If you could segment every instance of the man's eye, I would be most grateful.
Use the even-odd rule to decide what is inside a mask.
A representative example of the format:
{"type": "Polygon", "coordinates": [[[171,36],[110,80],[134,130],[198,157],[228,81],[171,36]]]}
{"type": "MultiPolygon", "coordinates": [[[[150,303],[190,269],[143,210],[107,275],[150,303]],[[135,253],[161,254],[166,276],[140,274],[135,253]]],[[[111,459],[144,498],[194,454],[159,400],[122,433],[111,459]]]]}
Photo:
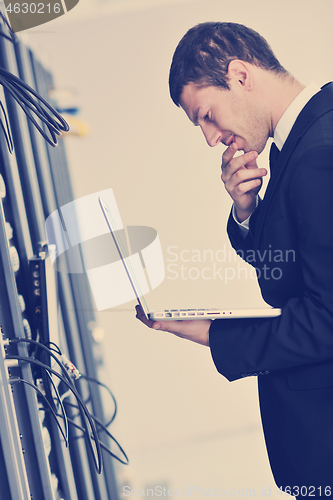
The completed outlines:
{"type": "Polygon", "coordinates": [[[209,121],[210,120],[208,112],[204,117],[205,122],[206,121],[209,121]]]}

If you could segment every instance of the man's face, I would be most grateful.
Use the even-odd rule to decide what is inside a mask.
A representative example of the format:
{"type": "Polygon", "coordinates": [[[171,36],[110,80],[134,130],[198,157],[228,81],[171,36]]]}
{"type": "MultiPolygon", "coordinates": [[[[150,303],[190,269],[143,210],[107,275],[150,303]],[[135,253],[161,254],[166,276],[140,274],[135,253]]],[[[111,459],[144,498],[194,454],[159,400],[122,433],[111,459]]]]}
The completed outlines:
{"type": "Polygon", "coordinates": [[[229,146],[232,142],[236,142],[239,150],[246,152],[253,151],[262,152],[269,136],[269,125],[265,117],[265,111],[260,106],[256,105],[250,92],[246,92],[238,82],[231,82],[229,90],[222,89],[212,86],[200,89],[195,84],[190,83],[185,86],[181,95],[180,104],[190,119],[196,126],[200,126],[203,133],[209,146],[213,147],[221,143],[229,146]]]}

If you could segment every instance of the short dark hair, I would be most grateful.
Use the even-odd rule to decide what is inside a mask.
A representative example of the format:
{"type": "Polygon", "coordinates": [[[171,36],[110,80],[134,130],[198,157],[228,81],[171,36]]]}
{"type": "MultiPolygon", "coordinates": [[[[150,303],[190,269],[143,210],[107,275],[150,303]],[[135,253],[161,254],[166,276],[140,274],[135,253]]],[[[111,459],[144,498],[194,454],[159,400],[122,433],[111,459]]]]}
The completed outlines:
{"type": "Polygon", "coordinates": [[[169,87],[172,100],[178,107],[183,88],[190,82],[197,84],[199,88],[214,86],[229,89],[227,74],[230,61],[237,59],[244,61],[273,72],[288,74],[275,56],[267,41],[257,32],[241,24],[226,22],[208,22],[199,24],[188,31],[180,41],[174,53],[169,76],[169,87]]]}

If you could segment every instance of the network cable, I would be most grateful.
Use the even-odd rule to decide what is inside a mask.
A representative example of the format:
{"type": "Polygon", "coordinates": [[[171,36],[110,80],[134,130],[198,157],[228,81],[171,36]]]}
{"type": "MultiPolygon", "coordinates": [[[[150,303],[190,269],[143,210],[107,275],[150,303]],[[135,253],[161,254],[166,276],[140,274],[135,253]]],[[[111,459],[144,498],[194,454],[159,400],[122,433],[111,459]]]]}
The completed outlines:
{"type": "Polygon", "coordinates": [[[81,373],[81,378],[88,381],[89,382],[94,383],[106,389],[113,401],[114,405],[114,410],[113,414],[107,423],[104,424],[105,427],[109,427],[114,420],[116,416],[117,412],[117,403],[115,398],[113,394],[107,385],[101,382],[97,379],[90,377],[81,373]]]}
{"type": "Polygon", "coordinates": [[[13,142],[11,134],[8,120],[6,112],[3,105],[1,101],[0,102],[1,113],[0,118],[0,124],[3,131],[9,152],[12,153],[14,148],[13,146],[13,142]]]}
{"type": "Polygon", "coordinates": [[[9,32],[9,36],[4,33],[5,32],[0,32],[0,35],[10,41],[14,43],[18,42],[17,41],[17,37],[10,25],[4,14],[0,11],[0,17],[4,25],[8,28],[9,32]]]}
{"type": "Polygon", "coordinates": [[[67,377],[64,377],[47,365],[35,359],[23,356],[7,355],[5,359],[15,359],[19,361],[34,364],[48,371],[60,379],[71,391],[74,395],[79,405],[78,407],[86,430],[87,444],[92,454],[96,469],[98,474],[100,474],[102,470],[102,460],[101,447],[95,425],[92,417],[89,412],[80,395],[73,384],[71,380],[68,380],[69,375],[67,373],[67,377]],[[87,427],[87,421],[92,432],[89,431],[87,427]],[[94,450],[93,441],[96,445],[94,450]]]}
{"type": "MultiPolygon", "coordinates": [[[[126,454],[119,444],[120,443],[117,443],[125,458],[125,461],[120,458],[111,451],[104,443],[99,440],[99,443],[102,449],[109,453],[110,455],[121,463],[128,466],[129,460],[126,454]]],[[[68,421],[70,425],[72,425],[83,432],[83,435],[78,437],[78,438],[83,437],[86,433],[87,432],[85,428],[84,428],[78,424],[72,419],[68,418],[68,421]]],[[[62,415],[58,414],[57,417],[62,417],[62,415]]],[[[92,439],[96,439],[92,436],[91,435],[92,439]]]]}
{"type": "Polygon", "coordinates": [[[122,463],[126,465],[130,462],[127,455],[124,450],[120,444],[112,434],[110,433],[105,424],[98,419],[98,418],[93,415],[92,416],[92,417],[94,421],[97,425],[101,427],[102,431],[106,433],[109,438],[116,444],[120,451],[123,455],[125,459],[125,461],[121,459],[117,456],[113,453],[112,456],[122,463]]]}
{"type": "MultiPolygon", "coordinates": [[[[68,444],[68,439],[66,436],[67,432],[65,433],[60,424],[58,420],[58,415],[54,410],[49,402],[43,393],[37,386],[33,384],[28,381],[21,378],[11,378],[9,381],[10,384],[21,383],[25,384],[33,388],[36,392],[44,401],[51,412],[55,419],[59,429],[64,439],[67,448],[68,444]]],[[[68,421],[67,419],[67,424],[64,425],[68,425],[68,421]]]]}
{"type": "MultiPolygon", "coordinates": [[[[96,424],[100,427],[102,432],[105,432],[110,439],[116,444],[123,456],[124,456],[125,460],[123,460],[113,453],[111,453],[114,458],[115,458],[122,463],[126,465],[128,465],[129,461],[128,457],[126,453],[120,444],[107,428],[108,424],[104,424],[100,419],[93,415],[91,415],[92,418],[96,424]]],[[[72,407],[78,409],[78,406],[74,404],[67,401],[64,404],[72,407]]],[[[68,422],[71,423],[70,419],[68,419],[68,422]]],[[[60,416],[59,413],[58,416],[60,416]]]]}
{"type": "Polygon", "coordinates": [[[56,395],[56,401],[58,401],[63,415],[64,420],[65,432],[65,438],[66,448],[68,444],[68,421],[66,411],[62,400],[59,394],[59,392],[56,386],[53,381],[51,376],[49,372],[45,370],[53,387],[54,391],[56,395]]]}
{"type": "MultiPolygon", "coordinates": [[[[113,401],[114,405],[114,410],[113,414],[109,420],[104,425],[108,428],[114,420],[116,416],[117,412],[117,403],[115,398],[112,392],[108,386],[97,379],[92,377],[90,377],[84,374],[80,373],[80,377],[85,380],[89,382],[94,383],[106,389],[113,401]]],[[[46,345],[40,343],[36,341],[32,341],[33,343],[44,347],[47,352],[52,351],[63,357],[64,355],[56,344],[52,342],[48,342],[46,345]],[[47,346],[51,346],[48,349],[47,346]]],[[[30,340],[24,339],[11,339],[15,342],[23,341],[30,342],[30,340]]],[[[90,400],[90,398],[84,402],[87,404],[90,400]]],[[[54,358],[58,361],[58,358],[54,358]]]]}
{"type": "MultiPolygon", "coordinates": [[[[99,385],[105,388],[111,396],[115,406],[114,413],[107,423],[104,423],[94,416],[90,414],[83,400],[79,400],[76,395],[76,391],[72,379],[76,376],[78,378],[78,371],[75,367],[63,354],[57,345],[52,342],[48,343],[49,347],[33,339],[20,338],[4,339],[5,346],[21,343],[27,343],[42,349],[43,352],[47,354],[58,364],[65,376],[64,378],[50,368],[50,366],[35,359],[16,356],[7,355],[6,359],[17,359],[23,361],[27,361],[43,368],[56,394],[56,399],[60,404],[62,415],[59,415],[53,401],[52,391],[49,388],[49,395],[52,399],[51,402],[42,392],[42,394],[54,416],[63,418],[65,423],[65,432],[62,432],[66,443],[68,438],[68,423],[74,423],[68,417],[63,405],[68,405],[79,410],[79,414],[85,424],[85,437],[92,438],[95,443],[98,441],[98,435],[95,427],[88,418],[89,426],[93,432],[95,428],[96,433],[90,433],[86,426],[85,419],[88,413],[93,421],[110,437],[117,446],[125,459],[124,461],[100,442],[100,446],[110,453],[111,455],[123,464],[128,464],[129,460],[125,452],[119,443],[109,431],[107,428],[113,421],[117,412],[117,404],[114,396],[108,387],[97,379],[81,374],[79,376],[88,381],[99,385]],[[68,387],[68,391],[64,394],[61,397],[51,377],[52,372],[68,387]],[[67,401],[62,401],[62,398],[70,392],[72,392],[80,405],[76,405],[67,401]],[[81,415],[83,410],[85,415],[81,415]]],[[[93,452],[90,440],[90,450],[93,452]]],[[[46,388],[47,384],[44,384],[44,391],[46,388]]]]}
{"type": "Polygon", "coordinates": [[[54,345],[58,350],[51,349],[42,343],[32,339],[22,338],[13,338],[11,339],[4,339],[4,346],[21,343],[26,343],[34,345],[40,348],[46,352],[52,357],[62,370],[65,375],[70,382],[72,380],[65,365],[53,352],[57,352],[58,355],[63,356],[63,354],[56,344],[52,343],[48,343],[54,345]]]}
{"type": "MultiPolygon", "coordinates": [[[[3,68],[0,68],[0,83],[3,87],[13,98],[25,113],[27,117],[33,124],[48,143],[53,147],[57,145],[57,135],[61,135],[63,131],[68,132],[69,126],[65,119],[40,95],[31,87],[22,80],[3,68]],[[46,132],[38,123],[32,114],[37,116],[45,125],[49,135],[46,132]]],[[[7,130],[6,131],[2,119],[1,124],[10,152],[12,152],[10,145],[12,141],[7,118],[6,119],[7,130]]],[[[6,117],[6,114],[2,105],[2,111],[6,117]]]]}

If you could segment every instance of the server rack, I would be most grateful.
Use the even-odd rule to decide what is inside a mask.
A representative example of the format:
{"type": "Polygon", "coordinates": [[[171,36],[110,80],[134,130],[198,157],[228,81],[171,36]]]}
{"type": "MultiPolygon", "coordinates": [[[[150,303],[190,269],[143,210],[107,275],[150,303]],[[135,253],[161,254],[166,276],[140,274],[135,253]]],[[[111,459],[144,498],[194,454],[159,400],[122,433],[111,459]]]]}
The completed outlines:
{"type": "MultiPolygon", "coordinates": [[[[103,468],[101,474],[97,472],[89,445],[75,426],[69,426],[69,447],[61,434],[55,420],[45,408],[43,401],[32,387],[42,377],[32,364],[4,358],[14,351],[8,347],[9,339],[32,339],[43,330],[47,336],[50,329],[56,329],[62,352],[88,377],[97,378],[96,358],[101,356],[94,342],[90,326],[95,321],[94,310],[88,282],[84,274],[57,273],[50,266],[47,251],[44,222],[51,213],[74,199],[63,140],[54,148],[48,144],[24,114],[10,94],[0,86],[0,100],[8,117],[15,150],[10,154],[3,134],[0,129],[0,349],[0,499],[13,500],[118,500],[118,496],[113,459],[108,452],[103,453],[103,468]],[[48,309],[51,295],[56,313],[51,322],[48,309]],[[41,318],[40,331],[36,332],[36,322],[41,318]]],[[[0,66],[23,80],[48,101],[53,84],[51,73],[43,67],[34,53],[19,40],[14,43],[0,36],[0,66]]],[[[104,422],[103,402],[98,387],[79,382],[76,387],[94,416],[104,422]]],[[[17,354],[22,357],[32,357],[29,342],[17,343],[17,354]]],[[[77,410],[66,406],[66,412],[76,422],[80,421],[77,410]]],[[[105,433],[100,433],[99,440],[110,449],[110,441],[105,433]]],[[[6,28],[0,24],[0,35],[6,28]]],[[[0,8],[4,14],[4,7],[1,1],[0,8]]]]}

